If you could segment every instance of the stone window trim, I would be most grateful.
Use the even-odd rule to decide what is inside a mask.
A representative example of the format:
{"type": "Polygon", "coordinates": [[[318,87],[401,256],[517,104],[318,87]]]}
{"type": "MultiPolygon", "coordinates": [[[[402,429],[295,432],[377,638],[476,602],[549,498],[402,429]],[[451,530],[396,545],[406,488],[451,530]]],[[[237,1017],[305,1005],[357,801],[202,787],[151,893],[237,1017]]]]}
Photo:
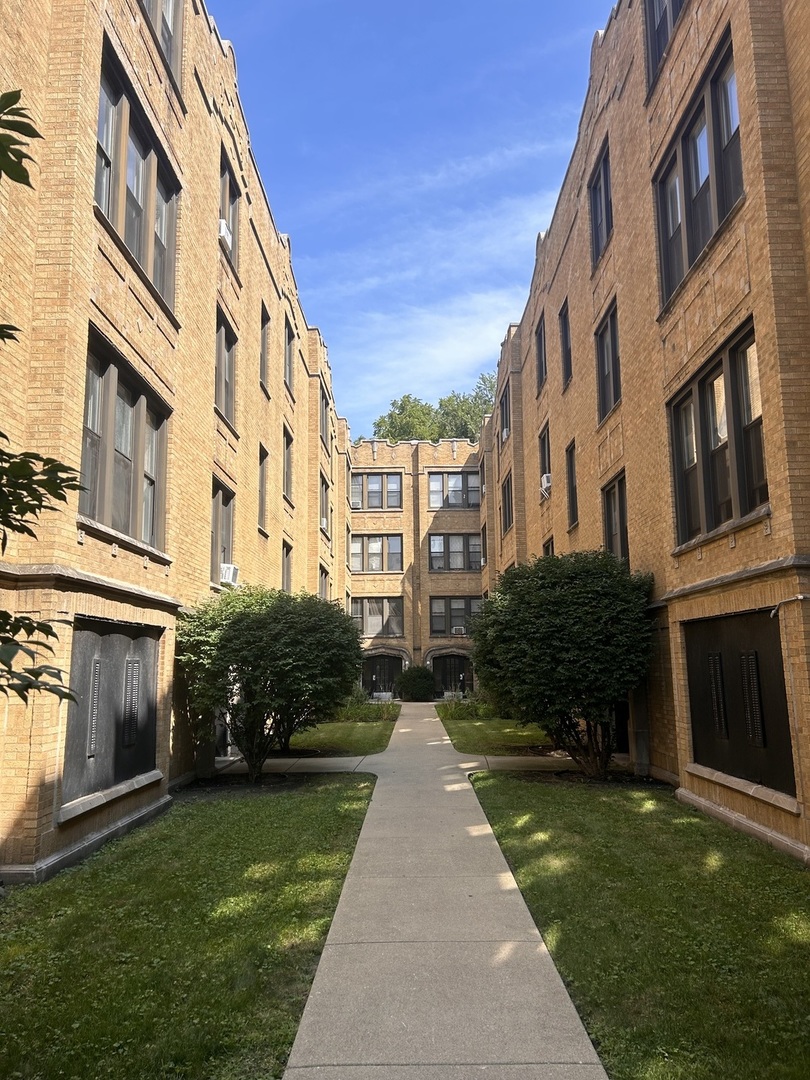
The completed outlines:
{"type": "Polygon", "coordinates": [[[796,798],[772,788],[745,780],[693,762],[688,762],[685,767],[686,773],[701,779],[742,793],[797,817],[801,816],[801,809],[796,798]]]}
{"type": "Polygon", "coordinates": [[[154,769],[101,791],[80,797],[62,805],[56,814],[56,824],[62,825],[98,808],[109,804],[134,792],[163,780],[164,774],[158,769],[154,769]]]}

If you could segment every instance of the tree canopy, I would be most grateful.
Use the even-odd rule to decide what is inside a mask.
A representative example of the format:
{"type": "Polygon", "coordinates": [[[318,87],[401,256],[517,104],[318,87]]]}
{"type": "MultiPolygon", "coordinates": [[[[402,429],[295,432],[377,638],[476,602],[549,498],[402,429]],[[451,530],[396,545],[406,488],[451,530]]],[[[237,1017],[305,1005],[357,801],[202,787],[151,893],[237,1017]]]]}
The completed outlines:
{"type": "Polygon", "coordinates": [[[494,595],[483,603],[481,614],[473,621],[474,661],[480,684],[495,700],[496,704],[522,724],[535,723],[546,731],[558,749],[566,750],[588,775],[604,777],[615,745],[611,707],[637,686],[647,670],[652,642],[651,621],[646,613],[652,581],[651,575],[632,574],[625,562],[602,550],[539,558],[505,571],[494,595]]]}
{"type": "Polygon", "coordinates": [[[357,680],[362,656],[357,630],[350,616],[335,604],[305,593],[295,595],[256,586],[245,586],[222,593],[181,618],[178,624],[176,655],[185,686],[190,713],[210,732],[215,716],[224,711],[233,741],[244,757],[251,780],[257,780],[267,756],[274,747],[288,752],[292,734],[334,717],[357,680]]]}
{"type": "Polygon", "coordinates": [[[437,406],[409,394],[392,400],[389,411],[376,419],[373,425],[373,437],[395,441],[422,439],[435,441],[441,438],[478,439],[483,417],[494,408],[496,376],[494,372],[480,374],[472,391],[465,393],[453,392],[439,400],[437,406]]]}

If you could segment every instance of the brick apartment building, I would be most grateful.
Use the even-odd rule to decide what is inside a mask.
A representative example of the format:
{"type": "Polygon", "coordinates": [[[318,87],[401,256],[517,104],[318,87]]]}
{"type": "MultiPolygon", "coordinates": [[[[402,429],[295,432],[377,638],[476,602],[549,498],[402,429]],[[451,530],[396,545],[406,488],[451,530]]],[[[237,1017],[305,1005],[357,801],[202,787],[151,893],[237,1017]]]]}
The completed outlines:
{"type": "Polygon", "coordinates": [[[524,316],[508,331],[498,370],[498,400],[483,443],[497,498],[489,523],[489,573],[531,556],[605,546],[640,570],[653,571],[656,651],[647,686],[630,701],[629,749],[638,766],[678,786],[679,797],[810,859],[810,671],[810,514],[807,509],[810,438],[808,263],[810,256],[810,6],[803,0],[621,0],[592,46],[590,79],[576,142],[550,227],[538,242],[535,268],[524,316]]]}
{"type": "Polygon", "coordinates": [[[299,302],[287,238],[278,232],[254,161],[236,84],[235,57],[199,0],[9,0],[0,23],[0,86],[24,89],[24,102],[45,139],[34,147],[34,192],[4,181],[0,186],[1,318],[24,328],[18,345],[5,345],[2,428],[14,449],[35,449],[81,468],[87,489],[60,513],[43,515],[36,542],[13,537],[0,565],[0,607],[64,621],[54,662],[68,673],[79,702],[61,706],[49,695],[35,696],[29,707],[0,699],[0,876],[7,880],[42,877],[167,805],[169,784],[194,768],[190,745],[171,708],[175,620],[179,609],[217,593],[224,578],[343,598],[347,585],[345,538],[348,428],[335,412],[327,353],[318,331],[308,324],[299,302]]]}
{"type": "Polygon", "coordinates": [[[439,694],[474,687],[468,620],[506,567],[533,556],[605,546],[654,577],[655,656],[647,683],[626,708],[627,748],[637,768],[676,784],[681,798],[808,859],[810,838],[805,775],[810,776],[810,524],[806,476],[810,454],[808,258],[810,250],[810,4],[797,0],[619,0],[592,46],[590,79],[577,139],[551,224],[540,240],[526,309],[501,346],[496,404],[478,442],[350,443],[347,425],[335,412],[326,348],[300,309],[287,239],[277,231],[253,158],[238,95],[233,54],[198,0],[37,0],[36,10],[13,0],[0,28],[0,86],[19,87],[45,140],[36,146],[35,192],[0,184],[0,314],[25,329],[18,345],[4,347],[3,428],[16,448],[37,449],[82,467],[88,491],[42,522],[37,543],[14,538],[0,564],[0,606],[64,621],[56,658],[78,692],[79,704],[0,702],[0,877],[39,878],[167,806],[169,786],[192,769],[191,746],[171,715],[174,627],[178,610],[215,593],[238,565],[239,580],[314,592],[345,604],[363,633],[365,688],[386,694],[405,665],[429,664],[439,694]]]}

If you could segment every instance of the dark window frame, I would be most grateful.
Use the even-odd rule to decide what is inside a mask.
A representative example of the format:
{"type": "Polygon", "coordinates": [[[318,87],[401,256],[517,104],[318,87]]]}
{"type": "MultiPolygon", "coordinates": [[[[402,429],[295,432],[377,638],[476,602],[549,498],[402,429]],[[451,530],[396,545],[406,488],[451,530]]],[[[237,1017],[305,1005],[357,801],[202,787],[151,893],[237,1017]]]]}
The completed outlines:
{"type": "Polygon", "coordinates": [[[611,184],[609,146],[606,142],[589,182],[589,198],[591,213],[592,266],[595,268],[611,239],[613,228],[612,193],[611,184]]]}
{"type": "Polygon", "coordinates": [[[184,0],[140,0],[145,10],[164,59],[176,82],[180,82],[182,62],[184,0]]]}
{"type": "Polygon", "coordinates": [[[452,573],[481,571],[483,557],[481,531],[469,533],[428,533],[428,572],[448,572],[452,573]],[[434,551],[434,541],[442,540],[441,553],[434,551]],[[454,555],[456,559],[461,555],[461,565],[453,566],[454,555]]]}
{"type": "Polygon", "coordinates": [[[595,336],[598,397],[598,422],[602,422],[621,400],[620,360],[618,326],[617,306],[614,300],[610,309],[598,327],[595,336]]]}
{"type": "Polygon", "coordinates": [[[403,493],[402,472],[366,472],[352,471],[350,481],[350,504],[352,511],[373,510],[377,511],[402,510],[403,493]],[[380,478],[379,505],[371,501],[370,496],[369,477],[380,478]],[[397,484],[392,484],[392,480],[397,480],[397,484]],[[361,498],[357,499],[358,489],[361,498]]]}
{"type": "Polygon", "coordinates": [[[759,378],[759,364],[753,327],[749,324],[725,343],[668,404],[677,542],[683,545],[738,520],[768,504],[768,486],[762,427],[763,420],[759,378]],[[717,381],[722,379],[722,393],[717,381]]]}
{"type": "Polygon", "coordinates": [[[558,319],[560,339],[563,390],[565,390],[572,380],[573,376],[573,362],[570,319],[568,299],[566,298],[559,312],[558,319]]]}
{"type": "Polygon", "coordinates": [[[84,488],[79,497],[79,514],[161,551],[165,544],[167,433],[170,411],[121,356],[91,343],[88,353],[85,393],[81,474],[84,488]],[[128,422],[123,425],[123,433],[128,432],[129,448],[120,446],[122,424],[116,420],[122,409],[130,409],[128,422]],[[129,499],[121,503],[123,471],[129,461],[129,499]]]}
{"type": "Polygon", "coordinates": [[[94,200],[99,211],[122,241],[165,303],[172,309],[175,299],[177,208],[180,185],[158,138],[148,121],[135,92],[110,50],[106,48],[102,60],[97,128],[94,200]],[[140,166],[134,174],[129,167],[131,153],[137,153],[140,166]],[[127,181],[132,175],[137,188],[130,188],[127,181]]]}
{"type": "Polygon", "coordinates": [[[294,369],[295,347],[296,336],[289,318],[285,315],[284,356],[284,383],[291,395],[294,389],[294,369]]]}
{"type": "Polygon", "coordinates": [[[448,471],[430,470],[428,474],[428,510],[450,509],[455,510],[480,509],[482,484],[480,470],[462,470],[448,471]],[[436,503],[437,485],[432,482],[432,478],[441,476],[441,501],[436,503]],[[458,487],[450,485],[449,477],[461,477],[461,481],[458,487]],[[460,501],[452,501],[451,497],[457,490],[460,494],[460,501]],[[474,501],[469,501],[472,493],[474,501]]]}
{"type": "Polygon", "coordinates": [[[403,533],[380,533],[366,534],[352,533],[350,540],[350,568],[352,573],[401,573],[403,569],[403,533]],[[371,541],[380,541],[380,567],[371,567],[372,558],[371,541]],[[359,560],[355,549],[359,545],[359,560]]]}
{"type": "Polygon", "coordinates": [[[404,636],[404,596],[379,597],[351,597],[351,615],[360,633],[362,638],[376,638],[380,637],[399,638],[404,636]],[[381,627],[379,631],[370,632],[368,628],[370,622],[369,607],[371,603],[381,605],[380,619],[381,627]],[[392,604],[396,606],[392,612],[392,604]]]}
{"type": "Polygon", "coordinates": [[[536,377],[536,391],[538,396],[546,383],[548,374],[547,365],[546,339],[545,326],[545,318],[544,313],[541,313],[535,332],[536,377]]]}
{"type": "Polygon", "coordinates": [[[733,49],[726,35],[711,63],[654,180],[658,220],[658,239],[662,303],[666,304],[744,194],[739,115],[733,49]],[[725,92],[734,89],[733,100],[725,92]]]}
{"type": "Polygon", "coordinates": [[[267,478],[268,468],[267,464],[269,455],[268,451],[260,442],[259,446],[258,463],[258,505],[257,524],[259,529],[266,534],[267,531],[267,478]]]}
{"type": "Polygon", "coordinates": [[[220,244],[234,270],[238,269],[239,261],[239,238],[241,191],[236,181],[235,174],[223,146],[221,151],[220,174],[220,207],[219,212],[220,222],[225,222],[230,234],[230,242],[220,234],[220,244]]]}
{"type": "Polygon", "coordinates": [[[214,404],[231,426],[235,424],[235,400],[236,360],[238,340],[228,320],[218,306],[217,313],[214,404]]]}
{"type": "Polygon", "coordinates": [[[667,46],[672,35],[679,16],[687,0],[645,0],[645,10],[650,82],[654,81],[663,59],[667,46]]]}
{"type": "Polygon", "coordinates": [[[511,469],[501,485],[501,535],[505,536],[507,532],[511,529],[514,523],[514,512],[512,478],[511,469]]]}
{"type": "Polygon", "coordinates": [[[284,498],[291,504],[293,504],[294,487],[293,466],[293,450],[294,438],[292,433],[286,425],[283,425],[283,479],[282,489],[284,498]]]}
{"type": "Polygon", "coordinates": [[[430,637],[442,637],[465,636],[469,633],[470,620],[480,611],[484,599],[480,596],[435,596],[431,595],[428,600],[430,637]],[[453,627],[463,627],[465,635],[453,635],[453,627]],[[463,612],[459,615],[460,607],[463,606],[463,612]],[[441,605],[441,614],[439,610],[441,605]]]}
{"type": "Polygon", "coordinates": [[[579,518],[578,511],[578,499],[576,469],[576,441],[572,440],[566,448],[566,479],[568,514],[568,528],[572,529],[578,525],[579,518]]]}
{"type": "Polygon", "coordinates": [[[623,470],[602,488],[602,501],[605,549],[613,553],[618,558],[629,562],[629,551],[627,525],[626,482],[623,470]]]}
{"type": "Polygon", "coordinates": [[[293,548],[291,544],[285,540],[282,544],[281,583],[281,590],[288,593],[292,592],[292,566],[293,548]]]}
{"type": "Polygon", "coordinates": [[[235,503],[235,493],[225,485],[215,476],[212,483],[211,548],[211,584],[220,585],[222,564],[233,564],[233,550],[235,503]]]}
{"type": "Polygon", "coordinates": [[[269,349],[270,349],[269,340],[271,322],[271,318],[264,302],[261,303],[260,332],[259,373],[259,384],[266,392],[268,389],[269,349]]]}

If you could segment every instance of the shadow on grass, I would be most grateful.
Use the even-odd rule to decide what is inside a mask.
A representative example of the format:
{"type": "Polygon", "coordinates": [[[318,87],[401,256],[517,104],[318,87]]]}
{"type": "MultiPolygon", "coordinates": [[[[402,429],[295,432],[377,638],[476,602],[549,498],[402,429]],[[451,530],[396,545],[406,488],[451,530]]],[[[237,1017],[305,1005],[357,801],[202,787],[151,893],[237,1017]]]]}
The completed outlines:
{"type": "Polygon", "coordinates": [[[474,786],[536,921],[613,1080],[806,1080],[810,1073],[810,875],[798,862],[675,802],[671,789],[651,785],[551,783],[533,776],[479,774],[474,786]]]}
{"type": "Polygon", "coordinates": [[[331,776],[298,783],[269,797],[262,792],[181,801],[165,818],[112,844],[81,866],[39,886],[14,889],[0,906],[0,1019],[3,1076],[96,1078],[216,1077],[220,1079],[281,1076],[374,785],[370,777],[331,776]]]}

